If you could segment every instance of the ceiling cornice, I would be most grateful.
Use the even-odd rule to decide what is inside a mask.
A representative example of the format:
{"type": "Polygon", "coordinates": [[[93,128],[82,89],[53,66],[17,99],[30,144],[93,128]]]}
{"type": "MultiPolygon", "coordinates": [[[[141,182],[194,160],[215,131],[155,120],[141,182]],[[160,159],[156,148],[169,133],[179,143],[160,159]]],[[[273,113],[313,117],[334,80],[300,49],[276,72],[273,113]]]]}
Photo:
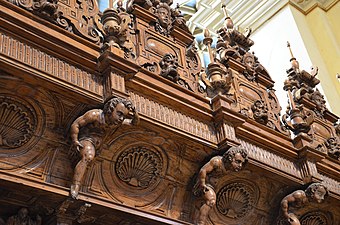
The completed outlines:
{"type": "Polygon", "coordinates": [[[332,8],[335,4],[339,2],[340,0],[290,0],[289,3],[294,7],[304,14],[306,15],[310,13],[313,10],[318,7],[325,11],[327,11],[332,8]]]}

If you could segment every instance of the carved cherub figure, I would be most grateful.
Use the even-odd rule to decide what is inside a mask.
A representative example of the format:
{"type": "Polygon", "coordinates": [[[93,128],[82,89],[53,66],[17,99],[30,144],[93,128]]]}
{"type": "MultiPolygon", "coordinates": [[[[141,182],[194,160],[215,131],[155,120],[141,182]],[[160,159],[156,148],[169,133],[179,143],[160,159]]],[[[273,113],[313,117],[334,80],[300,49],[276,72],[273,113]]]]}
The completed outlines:
{"type": "Polygon", "coordinates": [[[72,140],[72,144],[79,153],[81,158],[74,170],[74,174],[70,192],[72,198],[77,198],[81,183],[87,167],[93,160],[96,154],[96,150],[98,151],[102,147],[105,137],[115,131],[121,124],[132,125],[136,125],[139,121],[138,115],[134,107],[130,101],[120,98],[112,98],[107,101],[102,109],[93,109],[88,111],[84,114],[76,119],[71,125],[70,134],[72,140]],[[133,114],[131,119],[127,119],[130,111],[133,114]]]}
{"type": "Polygon", "coordinates": [[[210,161],[203,166],[200,170],[197,181],[194,188],[194,193],[197,195],[202,195],[205,202],[200,208],[198,222],[195,224],[202,225],[206,224],[208,214],[210,210],[216,203],[216,198],[215,185],[216,187],[218,177],[220,177],[228,171],[232,171],[236,172],[241,170],[245,165],[248,161],[247,154],[243,148],[239,147],[232,147],[222,155],[224,156],[216,156],[210,159],[210,161]]]}
{"type": "Polygon", "coordinates": [[[301,190],[297,190],[283,198],[281,202],[281,213],[282,215],[290,225],[300,225],[300,221],[294,213],[289,212],[289,207],[300,208],[306,205],[311,202],[322,203],[325,197],[326,195],[327,197],[328,192],[326,187],[320,183],[311,183],[313,184],[309,185],[305,191],[301,190]]]}
{"type": "Polygon", "coordinates": [[[36,220],[31,219],[29,215],[28,209],[26,208],[21,208],[18,212],[18,214],[13,216],[12,216],[7,220],[6,225],[40,225],[42,224],[42,220],[40,216],[38,215],[36,216],[36,220]]]}

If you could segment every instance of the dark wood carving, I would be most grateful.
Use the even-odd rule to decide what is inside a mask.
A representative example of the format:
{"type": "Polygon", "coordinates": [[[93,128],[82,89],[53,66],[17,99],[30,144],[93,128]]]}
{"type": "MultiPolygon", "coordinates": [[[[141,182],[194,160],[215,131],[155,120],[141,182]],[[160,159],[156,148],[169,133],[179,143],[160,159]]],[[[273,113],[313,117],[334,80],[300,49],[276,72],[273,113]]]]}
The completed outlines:
{"type": "MultiPolygon", "coordinates": [[[[316,87],[320,82],[316,77],[318,71],[318,67],[313,67],[311,72],[309,73],[304,70],[300,70],[298,61],[294,58],[289,42],[288,45],[291,55],[291,61],[292,67],[287,71],[288,77],[284,84],[284,88],[288,93],[289,104],[286,113],[282,118],[286,128],[291,130],[295,135],[296,137],[301,138],[307,142],[311,143],[312,146],[321,152],[327,152],[325,148],[321,146],[336,134],[333,125],[333,124],[337,119],[330,113],[326,107],[324,98],[316,87]]],[[[296,144],[302,147],[302,142],[297,140],[296,144]]],[[[333,146],[333,151],[337,151],[334,148],[333,146]]]]}
{"type": "Polygon", "coordinates": [[[291,212],[290,207],[296,207],[298,208],[305,207],[311,202],[321,203],[325,200],[324,199],[328,194],[327,188],[323,185],[319,183],[314,183],[310,185],[309,185],[307,189],[305,191],[301,190],[298,190],[288,195],[282,199],[281,204],[281,214],[284,218],[278,223],[285,224],[299,225],[301,224],[299,219],[295,213],[291,212]]]}
{"type": "Polygon", "coordinates": [[[207,30],[203,41],[208,50],[210,61],[206,68],[202,68],[197,45],[178,6],[173,8],[171,0],[129,0],[126,6],[121,1],[113,8],[113,1],[109,1],[109,8],[100,13],[95,0],[7,0],[0,3],[0,224],[62,224],[139,225],[246,224],[259,225],[286,224],[287,218],[280,217],[281,199],[288,200],[288,213],[294,213],[300,224],[320,224],[335,225],[340,219],[339,118],[327,110],[324,98],[317,89],[316,68],[309,73],[299,69],[297,60],[293,60],[285,85],[291,105],[282,123],[280,117],[281,108],[275,93],[274,82],[251,48],[254,43],[250,38],[251,28],[244,33],[236,29],[225,8],[225,25],[216,31],[218,41],[214,50],[213,39],[207,30]],[[316,208],[304,190],[295,191],[300,186],[321,181],[330,193],[328,199],[316,208]],[[292,198],[309,201],[299,209],[293,208],[292,198]],[[228,154],[235,149],[242,149],[240,153],[228,154]],[[139,126],[124,126],[134,124],[139,120],[139,126]],[[248,159],[247,168],[242,168],[248,159]]]}
{"type": "MultiPolygon", "coordinates": [[[[221,176],[229,170],[237,172],[242,169],[245,165],[247,161],[247,155],[245,151],[241,148],[236,147],[232,147],[222,156],[216,156],[212,158],[209,162],[202,167],[199,173],[198,178],[194,190],[195,195],[202,196],[205,202],[200,208],[199,212],[199,216],[197,220],[197,224],[202,225],[207,224],[207,220],[210,209],[215,206],[216,202],[216,191],[215,193],[216,180],[218,176],[221,176]]],[[[222,190],[218,195],[218,203],[217,201],[219,211],[223,214],[227,214],[228,209],[223,206],[228,199],[223,199],[228,197],[224,192],[228,190],[222,190]]],[[[234,215],[237,217],[241,217],[241,215],[234,215]]]]}
{"type": "Polygon", "coordinates": [[[70,133],[72,141],[73,149],[71,149],[71,157],[79,151],[81,159],[75,166],[73,180],[70,192],[72,198],[77,198],[80,188],[87,166],[91,163],[98,152],[103,146],[105,142],[105,137],[116,129],[122,124],[127,124],[136,125],[139,121],[137,112],[131,102],[120,98],[112,98],[106,102],[103,109],[95,109],[87,111],[85,114],[79,117],[72,123],[70,133]],[[129,112],[133,113],[133,119],[127,119],[129,112]]]}

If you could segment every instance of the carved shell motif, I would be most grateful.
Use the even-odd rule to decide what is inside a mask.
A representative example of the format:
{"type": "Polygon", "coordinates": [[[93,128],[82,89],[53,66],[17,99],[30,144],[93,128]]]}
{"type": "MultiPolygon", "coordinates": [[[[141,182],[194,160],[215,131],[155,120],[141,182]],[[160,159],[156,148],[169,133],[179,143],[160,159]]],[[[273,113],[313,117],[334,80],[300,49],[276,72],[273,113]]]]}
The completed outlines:
{"type": "Polygon", "coordinates": [[[11,101],[10,99],[0,99],[0,146],[7,148],[15,148],[19,147],[23,145],[30,140],[33,134],[35,128],[30,118],[29,114],[31,114],[30,111],[20,104],[21,103],[11,101]]]}
{"type": "Polygon", "coordinates": [[[223,215],[230,218],[240,218],[245,216],[253,207],[255,203],[255,199],[254,190],[247,185],[243,183],[232,183],[225,186],[218,192],[217,197],[217,201],[216,206],[219,212],[223,215]]]}
{"type": "Polygon", "coordinates": [[[123,152],[119,157],[116,164],[116,172],[119,178],[126,183],[132,186],[137,187],[144,189],[155,183],[159,177],[162,167],[162,163],[161,158],[157,154],[150,150],[144,147],[135,147],[123,152]]]}
{"type": "Polygon", "coordinates": [[[322,213],[318,212],[313,212],[305,215],[300,219],[301,223],[301,225],[330,225],[329,220],[328,222],[327,216],[322,213]]]}

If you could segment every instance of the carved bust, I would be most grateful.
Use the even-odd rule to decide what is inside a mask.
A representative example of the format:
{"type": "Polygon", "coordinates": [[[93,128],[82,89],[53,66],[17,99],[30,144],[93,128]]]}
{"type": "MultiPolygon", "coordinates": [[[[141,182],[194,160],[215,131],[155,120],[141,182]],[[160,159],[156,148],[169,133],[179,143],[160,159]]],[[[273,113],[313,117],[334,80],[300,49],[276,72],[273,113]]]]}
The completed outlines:
{"type": "Polygon", "coordinates": [[[281,202],[281,212],[280,212],[283,217],[285,222],[291,225],[300,225],[300,222],[298,218],[294,212],[290,212],[290,207],[297,208],[301,208],[305,206],[311,202],[319,203],[323,203],[324,199],[328,194],[327,188],[322,184],[320,183],[311,183],[313,184],[309,185],[305,191],[301,190],[297,190],[283,198],[281,202]]]}
{"type": "Polygon", "coordinates": [[[130,101],[120,98],[112,98],[107,101],[102,109],[95,109],[87,111],[86,113],[76,119],[71,125],[70,134],[75,151],[79,152],[81,158],[74,170],[74,175],[70,193],[73,198],[77,197],[80,187],[83,178],[87,167],[93,160],[96,154],[96,150],[102,149],[103,141],[109,132],[110,133],[118,128],[123,124],[130,125],[136,125],[139,121],[138,115],[134,107],[130,101]],[[127,119],[130,111],[133,115],[133,119],[127,119]]]}
{"type": "Polygon", "coordinates": [[[213,157],[210,161],[203,166],[199,172],[198,179],[194,188],[194,194],[203,196],[205,203],[201,207],[199,212],[198,225],[202,225],[206,224],[207,217],[210,210],[216,203],[216,194],[215,187],[217,182],[216,178],[217,179],[225,174],[229,171],[237,172],[243,169],[248,159],[247,154],[243,148],[239,147],[232,147],[222,156],[217,156],[213,157]]]}

